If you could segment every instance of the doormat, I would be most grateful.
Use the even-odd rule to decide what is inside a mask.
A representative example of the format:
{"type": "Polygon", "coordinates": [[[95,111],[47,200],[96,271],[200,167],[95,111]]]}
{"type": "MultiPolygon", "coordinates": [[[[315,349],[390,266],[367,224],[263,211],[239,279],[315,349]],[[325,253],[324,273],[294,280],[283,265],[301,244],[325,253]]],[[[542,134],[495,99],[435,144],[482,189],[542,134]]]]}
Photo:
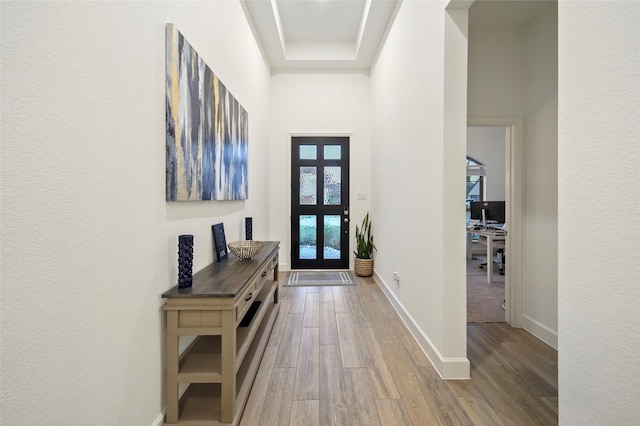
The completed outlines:
{"type": "Polygon", "coordinates": [[[301,272],[289,272],[284,281],[284,286],[326,286],[357,285],[356,281],[351,272],[345,271],[303,271],[301,272]]]}

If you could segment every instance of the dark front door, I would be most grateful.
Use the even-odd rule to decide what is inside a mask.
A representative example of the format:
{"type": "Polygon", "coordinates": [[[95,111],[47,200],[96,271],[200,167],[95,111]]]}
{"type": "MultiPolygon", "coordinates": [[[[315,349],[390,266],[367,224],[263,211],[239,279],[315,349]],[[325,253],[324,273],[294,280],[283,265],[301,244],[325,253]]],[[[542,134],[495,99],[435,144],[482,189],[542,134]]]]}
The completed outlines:
{"type": "Polygon", "coordinates": [[[291,269],[349,269],[349,137],[292,137],[292,162],[291,179],[292,183],[291,214],[291,269]]]}

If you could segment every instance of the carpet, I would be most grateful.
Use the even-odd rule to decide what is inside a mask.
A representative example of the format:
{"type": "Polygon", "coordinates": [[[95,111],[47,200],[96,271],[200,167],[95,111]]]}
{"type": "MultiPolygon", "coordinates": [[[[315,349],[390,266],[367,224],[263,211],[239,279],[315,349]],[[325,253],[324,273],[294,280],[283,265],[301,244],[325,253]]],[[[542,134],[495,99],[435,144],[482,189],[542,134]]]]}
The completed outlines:
{"type": "Polygon", "coordinates": [[[493,281],[491,284],[487,283],[487,270],[478,266],[486,260],[483,256],[477,259],[467,260],[467,322],[505,322],[505,311],[501,308],[505,298],[505,276],[499,274],[497,268],[494,269],[493,281]]]}
{"type": "Polygon", "coordinates": [[[286,275],[284,282],[284,286],[318,286],[357,285],[357,282],[351,272],[345,271],[291,271],[286,275]]]}

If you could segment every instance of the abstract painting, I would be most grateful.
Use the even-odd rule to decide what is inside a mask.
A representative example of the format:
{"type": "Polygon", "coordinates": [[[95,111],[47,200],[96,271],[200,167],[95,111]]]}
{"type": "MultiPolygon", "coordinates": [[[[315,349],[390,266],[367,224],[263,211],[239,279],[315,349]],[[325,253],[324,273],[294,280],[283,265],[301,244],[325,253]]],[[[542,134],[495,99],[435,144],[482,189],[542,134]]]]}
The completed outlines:
{"type": "Polygon", "coordinates": [[[248,114],[240,104],[173,24],[167,24],[166,31],[166,201],[208,200],[245,200],[248,196],[248,114]]]}

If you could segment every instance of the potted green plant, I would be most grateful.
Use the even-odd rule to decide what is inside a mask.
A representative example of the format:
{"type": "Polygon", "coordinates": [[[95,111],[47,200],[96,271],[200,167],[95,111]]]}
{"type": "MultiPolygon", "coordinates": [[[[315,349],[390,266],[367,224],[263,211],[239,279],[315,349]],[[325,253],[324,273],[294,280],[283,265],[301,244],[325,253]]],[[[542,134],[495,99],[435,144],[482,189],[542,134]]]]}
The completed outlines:
{"type": "Polygon", "coordinates": [[[369,219],[369,213],[367,213],[363,220],[361,228],[356,225],[356,250],[354,250],[355,258],[354,268],[356,275],[366,277],[373,275],[373,251],[376,249],[371,232],[371,222],[369,219]]]}

